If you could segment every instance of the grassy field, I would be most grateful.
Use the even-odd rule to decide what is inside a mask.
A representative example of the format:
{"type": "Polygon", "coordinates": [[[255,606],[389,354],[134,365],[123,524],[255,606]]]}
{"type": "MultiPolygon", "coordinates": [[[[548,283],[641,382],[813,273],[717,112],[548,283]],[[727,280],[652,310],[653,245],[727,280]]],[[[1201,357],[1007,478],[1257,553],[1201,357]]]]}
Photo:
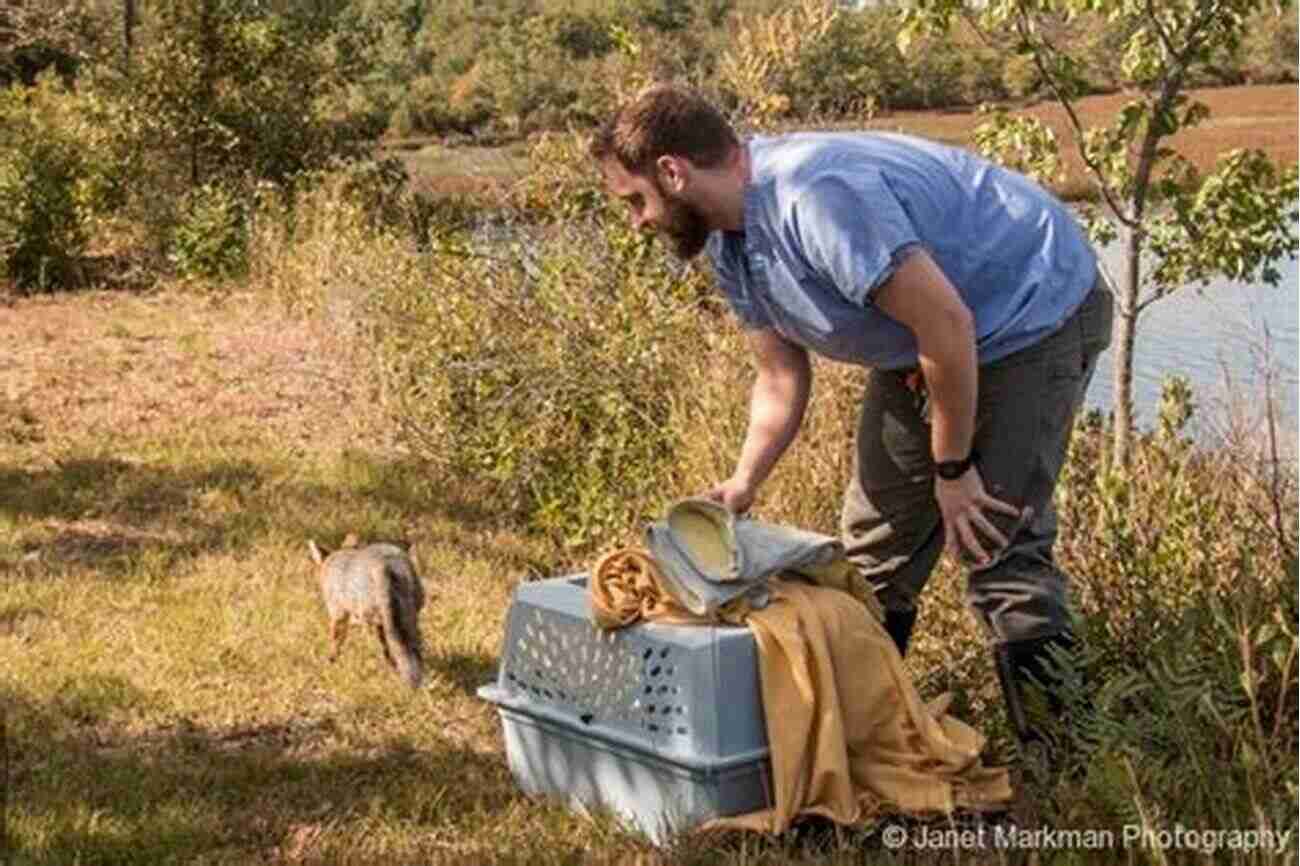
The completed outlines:
{"type": "MultiPolygon", "coordinates": [[[[0,755],[0,864],[585,863],[862,863],[864,845],[884,862],[936,862],[910,854],[888,855],[871,836],[710,839],[659,852],[604,817],[585,817],[519,793],[505,765],[498,716],[474,691],[493,677],[511,588],[549,562],[540,544],[482,509],[471,493],[445,485],[402,457],[377,403],[358,333],[343,318],[290,313],[261,286],[216,293],[169,286],[146,294],[94,292],[0,301],[0,755]],[[421,617],[430,667],[424,689],[412,694],[388,668],[369,635],[355,633],[338,661],[330,665],[324,615],[306,545],[309,537],[333,546],[350,530],[372,537],[414,536],[431,601],[421,617]]],[[[1282,159],[1295,160],[1295,87],[1226,92],[1196,149],[1266,143],[1282,159]]],[[[967,115],[887,118],[878,122],[959,141],[972,120],[967,115]]],[[[472,152],[417,154],[432,177],[466,178],[482,167],[472,152]]],[[[518,151],[492,151],[488,167],[501,178],[521,170],[518,151]]],[[[912,665],[936,658],[936,649],[922,641],[912,665]]],[[[1033,814],[1034,802],[1019,802],[1016,813],[1033,814]]]]}

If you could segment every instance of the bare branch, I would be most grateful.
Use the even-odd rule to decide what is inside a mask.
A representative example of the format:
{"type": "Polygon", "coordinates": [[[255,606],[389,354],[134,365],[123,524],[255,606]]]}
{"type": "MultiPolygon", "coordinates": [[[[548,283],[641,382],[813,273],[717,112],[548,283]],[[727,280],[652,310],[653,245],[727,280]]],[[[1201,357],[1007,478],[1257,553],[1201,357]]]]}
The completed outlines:
{"type": "Polygon", "coordinates": [[[1157,286],[1156,289],[1146,296],[1140,299],[1135,306],[1136,315],[1141,315],[1147,308],[1177,290],[1176,289],[1157,286]]]}
{"type": "MultiPolygon", "coordinates": [[[[1122,224],[1133,229],[1139,228],[1140,222],[1125,209],[1097,162],[1090,157],[1084,146],[1084,128],[1071,99],[1065,94],[1044,60],[1043,53],[1034,50],[1032,57],[1039,73],[1052,91],[1054,98],[1064,109],[1073,130],[1079,156],[1093,176],[1094,184],[1105,200],[1111,211],[1122,224]]],[[[1016,27],[1021,38],[1032,44],[1033,40],[1028,23],[1029,14],[1022,3],[1017,3],[1018,16],[1016,27]]],[[[1045,53],[1060,54],[1046,37],[1040,37],[1037,41],[1045,53]]]]}

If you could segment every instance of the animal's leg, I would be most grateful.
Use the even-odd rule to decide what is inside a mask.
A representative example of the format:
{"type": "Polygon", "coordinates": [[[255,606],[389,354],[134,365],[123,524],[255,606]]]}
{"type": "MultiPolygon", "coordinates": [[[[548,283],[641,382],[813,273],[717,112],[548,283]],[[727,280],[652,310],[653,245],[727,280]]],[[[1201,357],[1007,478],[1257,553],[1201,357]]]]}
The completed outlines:
{"type": "Polygon", "coordinates": [[[375,628],[376,634],[382,649],[383,654],[389,665],[395,668],[396,664],[389,650],[384,627],[382,624],[375,623],[375,628]]]}
{"type": "Polygon", "coordinates": [[[346,638],[349,618],[346,614],[333,620],[330,626],[332,650],[328,660],[332,662],[337,660],[342,644],[346,638]]]}

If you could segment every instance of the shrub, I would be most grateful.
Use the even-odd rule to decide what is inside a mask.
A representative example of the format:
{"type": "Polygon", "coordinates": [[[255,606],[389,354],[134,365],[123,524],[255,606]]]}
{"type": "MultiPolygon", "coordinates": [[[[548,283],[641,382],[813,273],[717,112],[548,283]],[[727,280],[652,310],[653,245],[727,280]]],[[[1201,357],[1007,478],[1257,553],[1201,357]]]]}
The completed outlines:
{"type": "Polygon", "coordinates": [[[6,273],[20,288],[44,291],[69,281],[87,239],[84,216],[77,204],[76,187],[81,171],[81,157],[75,143],[28,128],[10,136],[11,147],[0,162],[0,256],[6,273]]]}
{"type": "Polygon", "coordinates": [[[418,293],[422,288],[420,261],[407,234],[393,230],[387,220],[400,220],[401,185],[384,163],[348,164],[316,179],[293,198],[268,196],[260,200],[249,228],[249,283],[262,287],[295,313],[325,317],[340,331],[358,335],[365,329],[383,329],[383,323],[367,323],[364,306],[383,286],[393,285],[385,291],[418,293]]]}
{"type": "Polygon", "coordinates": [[[760,125],[777,120],[795,112],[796,80],[801,66],[829,35],[842,14],[836,5],[828,0],[803,0],[787,9],[743,21],[737,30],[734,47],[727,50],[719,60],[720,80],[734,95],[742,112],[751,120],[760,125]]]}
{"type": "Polygon", "coordinates": [[[182,206],[178,222],[173,231],[168,257],[182,277],[216,279],[242,275],[247,270],[249,206],[245,197],[227,187],[215,184],[205,184],[189,192],[182,206]]]}
{"type": "Polygon", "coordinates": [[[283,13],[234,0],[198,3],[166,0],[153,6],[129,68],[101,63],[86,80],[113,105],[111,129],[127,196],[126,213],[185,274],[238,273],[247,215],[240,190],[264,181],[290,188],[337,157],[357,155],[381,130],[374,106],[364,99],[349,98],[351,77],[360,75],[332,33],[329,16],[283,13]]]}
{"type": "Polygon", "coordinates": [[[43,291],[70,283],[89,239],[88,224],[96,203],[95,167],[85,139],[80,136],[68,113],[72,99],[52,75],[47,75],[32,89],[17,84],[0,92],[0,131],[7,143],[0,157],[0,268],[22,290],[43,291]]]}
{"type": "Polygon", "coordinates": [[[1002,71],[1002,84],[1010,98],[1021,99],[1034,95],[1042,84],[1040,72],[1032,58],[1024,55],[1014,55],[1007,58],[1002,71]]]}
{"type": "Polygon", "coordinates": [[[645,241],[620,229],[591,221],[566,227],[497,226],[514,234],[508,245],[484,243],[490,228],[440,241],[418,294],[394,283],[379,287],[375,312],[386,324],[380,337],[385,384],[406,442],[415,452],[468,483],[487,482],[486,501],[568,548],[586,548],[635,523],[675,489],[670,479],[681,433],[668,424],[673,394],[680,386],[678,357],[697,346],[699,323],[693,313],[692,278],[645,255],[645,241]]]}

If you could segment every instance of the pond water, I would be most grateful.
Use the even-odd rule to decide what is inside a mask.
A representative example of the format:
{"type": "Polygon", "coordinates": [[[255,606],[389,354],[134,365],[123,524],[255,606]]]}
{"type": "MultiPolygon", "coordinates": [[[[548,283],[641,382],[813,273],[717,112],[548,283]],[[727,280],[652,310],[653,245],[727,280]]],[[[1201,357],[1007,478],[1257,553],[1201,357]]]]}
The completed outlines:
{"type": "MultiPolygon", "coordinates": [[[[1283,277],[1277,286],[1237,283],[1222,279],[1206,287],[1189,286],[1149,307],[1138,319],[1134,361],[1134,401],[1137,426],[1147,429],[1154,424],[1165,377],[1177,374],[1188,378],[1197,408],[1190,428],[1197,440],[1212,440],[1223,430],[1231,406],[1239,419],[1259,412],[1264,402],[1264,372],[1273,369],[1275,393],[1283,425],[1294,440],[1297,422],[1297,363],[1300,358],[1297,323],[1300,316],[1300,279],[1296,260],[1285,260],[1278,266],[1283,277]]],[[[1111,351],[1103,354],[1086,400],[1090,407],[1109,412],[1113,404],[1111,351]]],[[[1120,274],[1121,258],[1117,247],[1105,249],[1101,255],[1111,275],[1120,274]]]]}

